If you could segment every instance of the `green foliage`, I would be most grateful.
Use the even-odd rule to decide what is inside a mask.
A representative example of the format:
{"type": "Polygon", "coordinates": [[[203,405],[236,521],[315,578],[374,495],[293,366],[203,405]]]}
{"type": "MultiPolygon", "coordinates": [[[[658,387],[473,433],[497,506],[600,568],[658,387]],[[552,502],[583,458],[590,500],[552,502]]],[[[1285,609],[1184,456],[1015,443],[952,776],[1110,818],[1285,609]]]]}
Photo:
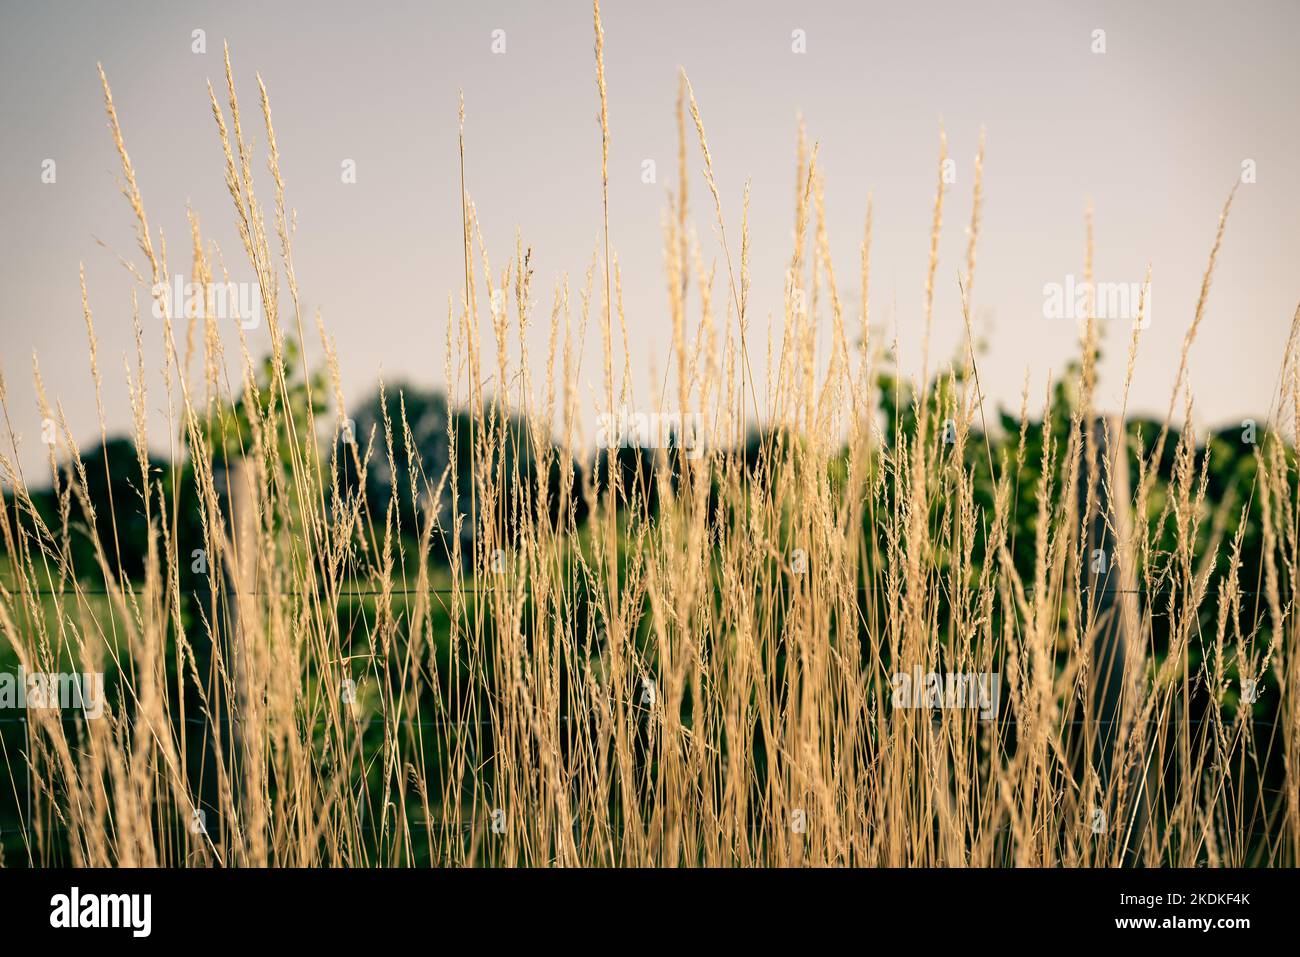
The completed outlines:
{"type": "Polygon", "coordinates": [[[254,371],[250,388],[245,388],[233,403],[218,397],[201,427],[203,447],[211,451],[215,464],[251,453],[254,443],[255,425],[273,424],[276,432],[274,439],[277,460],[289,460],[288,450],[296,443],[295,435],[303,435],[313,442],[305,426],[313,415],[321,415],[328,409],[325,401],[327,382],[323,369],[306,373],[299,344],[292,338],[285,338],[278,366],[274,354],[266,356],[254,371]]]}

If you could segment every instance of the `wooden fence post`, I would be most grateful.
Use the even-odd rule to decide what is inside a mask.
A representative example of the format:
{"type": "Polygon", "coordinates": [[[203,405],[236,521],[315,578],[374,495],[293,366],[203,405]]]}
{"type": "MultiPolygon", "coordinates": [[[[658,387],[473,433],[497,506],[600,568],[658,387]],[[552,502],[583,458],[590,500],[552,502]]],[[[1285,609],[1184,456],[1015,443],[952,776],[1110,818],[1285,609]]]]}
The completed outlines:
{"type": "Polygon", "coordinates": [[[1136,573],[1126,435],[1121,419],[1097,417],[1084,425],[1078,496],[1082,552],[1083,614],[1081,623],[1091,653],[1087,695],[1087,718],[1095,735],[1091,758],[1097,772],[1101,803],[1123,783],[1126,805],[1133,809],[1121,820],[1104,822],[1105,832],[1128,844],[1124,862],[1134,862],[1146,829],[1145,769],[1140,759],[1127,782],[1115,782],[1116,758],[1135,718],[1141,653],[1139,616],[1141,604],[1136,573]]]}

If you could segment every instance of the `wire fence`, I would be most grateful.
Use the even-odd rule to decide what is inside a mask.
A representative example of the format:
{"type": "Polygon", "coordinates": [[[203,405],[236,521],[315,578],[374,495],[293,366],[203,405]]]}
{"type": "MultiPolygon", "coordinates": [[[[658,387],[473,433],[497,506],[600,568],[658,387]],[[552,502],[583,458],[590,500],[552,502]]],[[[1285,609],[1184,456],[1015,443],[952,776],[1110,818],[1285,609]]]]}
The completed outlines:
{"type": "MultiPolygon", "coordinates": [[[[242,594],[257,597],[276,595],[295,597],[320,594],[341,597],[368,597],[429,594],[490,593],[500,590],[516,590],[519,586],[480,586],[476,584],[467,584],[459,587],[433,586],[422,588],[392,588],[342,589],[332,593],[327,589],[291,589],[243,590],[223,585],[219,588],[184,586],[175,588],[167,587],[162,591],[190,596],[197,595],[207,596],[218,590],[230,594],[242,594]]],[[[140,591],[136,586],[114,590],[99,586],[86,587],[78,586],[56,589],[43,586],[27,587],[4,585],[10,593],[26,593],[44,596],[107,596],[122,591],[140,591]]],[[[1178,594],[1180,589],[1173,587],[1149,589],[1094,588],[1085,584],[1082,589],[1088,593],[1102,595],[1125,594],[1147,595],[1152,597],[1178,594]]],[[[856,586],[853,590],[860,594],[888,590],[888,586],[880,584],[873,586],[856,586]]],[[[1233,593],[1245,597],[1263,596],[1262,592],[1237,588],[1233,593]]],[[[1031,586],[1023,589],[1026,595],[1034,595],[1035,589],[1031,586]]],[[[531,591],[531,586],[524,584],[523,589],[531,591]]]]}

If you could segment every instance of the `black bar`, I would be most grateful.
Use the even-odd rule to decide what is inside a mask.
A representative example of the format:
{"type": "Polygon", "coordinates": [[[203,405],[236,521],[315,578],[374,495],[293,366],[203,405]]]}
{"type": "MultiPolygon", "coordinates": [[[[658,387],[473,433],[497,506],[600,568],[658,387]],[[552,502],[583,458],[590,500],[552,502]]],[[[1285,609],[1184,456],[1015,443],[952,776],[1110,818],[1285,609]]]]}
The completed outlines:
{"type": "Polygon", "coordinates": [[[370,870],[0,870],[0,913],[8,942],[31,939],[80,943],[194,945],[206,951],[228,944],[256,952],[276,943],[373,953],[394,947],[419,951],[497,949],[510,940],[527,946],[618,954],[647,948],[696,953],[703,943],[724,945],[728,954],[750,941],[766,951],[781,940],[846,944],[865,952],[893,941],[914,953],[964,953],[971,944],[990,950],[1009,944],[1073,950],[1079,941],[1102,939],[1183,946],[1191,939],[1203,940],[1220,952],[1291,936],[1297,926],[1297,872],[1252,870],[1050,870],[1025,868],[1001,870],[370,870]],[[68,915],[74,886],[83,910],[90,894],[149,894],[149,935],[142,938],[143,897],[138,910],[108,907],[138,918],[132,926],[93,929],[50,926],[68,915]],[[1151,921],[1151,926],[1121,926],[1124,921],[1151,921]]]}

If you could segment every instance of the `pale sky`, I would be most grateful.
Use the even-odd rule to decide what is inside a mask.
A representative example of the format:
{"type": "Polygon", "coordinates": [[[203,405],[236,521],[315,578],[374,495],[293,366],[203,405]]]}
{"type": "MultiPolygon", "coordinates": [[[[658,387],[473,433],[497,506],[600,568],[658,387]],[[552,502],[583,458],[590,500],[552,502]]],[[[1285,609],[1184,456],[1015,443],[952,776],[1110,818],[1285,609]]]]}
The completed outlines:
{"type": "MultiPolygon", "coordinates": [[[[1257,181],[1240,187],[1190,371],[1200,424],[1219,425],[1266,413],[1300,286],[1299,3],[1009,3],[607,2],[603,10],[611,120],[610,234],[622,266],[632,365],[642,376],[669,364],[661,218],[676,166],[676,68],[686,67],[701,105],[732,243],[738,244],[742,189],[751,180],[753,364],[762,366],[768,316],[778,323],[792,234],[796,116],[802,113],[825,175],[830,237],[842,293],[856,310],[858,246],[869,192],[875,203],[871,312],[883,335],[899,334],[905,371],[918,372],[923,295],[941,118],[955,165],[941,241],[932,361],[953,356],[964,336],[955,279],[964,259],[974,155],[981,125],[987,129],[983,222],[973,301],[978,331],[990,340],[980,376],[989,397],[1015,412],[1027,369],[1035,402],[1076,351],[1076,325],[1044,317],[1044,285],[1083,276],[1085,204],[1094,203],[1098,281],[1137,284],[1152,263],[1154,312],[1141,346],[1129,407],[1164,415],[1221,205],[1249,159],[1257,181]],[[642,183],[643,160],[656,160],[658,183],[642,183]],[[792,52],[793,30],[804,30],[806,53],[792,52]],[[1105,30],[1105,53],[1092,53],[1096,29],[1105,30]]],[[[269,88],[289,202],[298,212],[295,261],[309,314],[319,308],[337,342],[348,399],[364,399],[379,375],[438,387],[443,379],[447,297],[463,283],[456,133],[459,90],[467,106],[467,180],[498,270],[513,252],[515,229],[534,250],[536,317],[532,354],[543,356],[553,281],[567,271],[576,289],[601,237],[600,148],[589,3],[24,3],[0,2],[0,206],[2,210],[0,358],[28,480],[45,482],[30,356],[37,353],[50,398],[61,400],[83,449],[99,438],[76,273],[84,261],[97,328],[110,431],[126,431],[131,423],[120,356],[133,352],[129,278],[114,254],[139,261],[95,68],[104,63],[151,222],[167,234],[173,272],[189,273],[187,201],[222,250],[235,280],[252,279],[237,236],[205,83],[222,81],[221,41],[229,40],[247,126],[265,146],[256,109],[256,72],[269,88]],[[193,53],[193,30],[206,30],[207,53],[193,53]],[[343,160],[356,161],[356,183],[341,182],[343,160]],[[492,53],[493,30],[504,30],[506,53],[492,53]],[[55,183],[41,182],[44,160],[55,160],[55,183]]],[[[706,261],[725,267],[694,145],[691,211],[706,261]]],[[[1129,333],[1113,337],[1102,371],[1102,401],[1118,405],[1129,333]]],[[[591,329],[581,391],[600,390],[599,335],[591,329]]],[[[161,368],[160,325],[146,314],[147,356],[161,368]]],[[[154,446],[166,448],[165,421],[153,419],[154,446]]],[[[273,200],[259,152],[261,200],[273,200]]],[[[268,345],[265,327],[249,334],[258,352],[268,345]]],[[[155,380],[151,408],[161,408],[161,378],[155,380]]]]}

